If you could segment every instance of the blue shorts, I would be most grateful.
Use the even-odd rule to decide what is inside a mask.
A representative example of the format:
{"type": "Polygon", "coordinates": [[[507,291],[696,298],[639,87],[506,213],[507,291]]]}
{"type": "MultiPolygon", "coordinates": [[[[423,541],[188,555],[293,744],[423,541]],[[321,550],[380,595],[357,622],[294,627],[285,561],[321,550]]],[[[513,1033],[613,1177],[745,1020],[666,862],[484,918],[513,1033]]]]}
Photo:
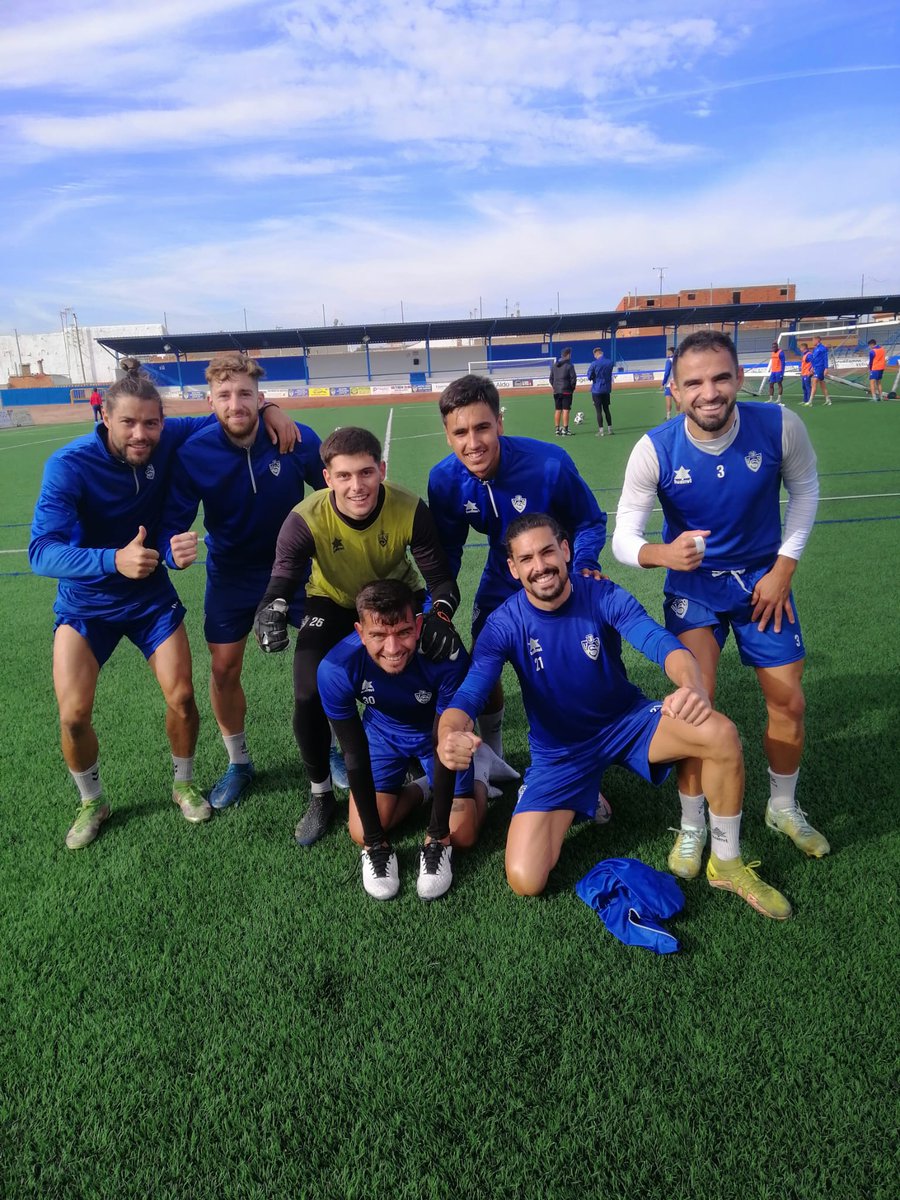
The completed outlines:
{"type": "Polygon", "coordinates": [[[771,372],[769,378],[770,383],[774,384],[777,383],[782,383],[784,378],[784,372],[782,371],[780,372],[771,372]]]}
{"type": "Polygon", "coordinates": [[[883,370],[872,370],[869,374],[870,380],[881,381],[885,372],[883,370]]]}
{"type": "Polygon", "coordinates": [[[605,727],[591,739],[573,746],[562,746],[552,751],[532,749],[532,759],[520,788],[513,815],[531,811],[571,810],[587,820],[594,817],[604,771],[611,765],[622,765],[657,786],[667,778],[672,766],[666,763],[650,763],[648,759],[649,746],[662,716],[662,703],[644,698],[613,724],[605,727]]]}
{"type": "MultiPolygon", "coordinates": [[[[380,733],[367,729],[366,733],[369,749],[375,791],[396,795],[401,791],[411,759],[419,760],[430,785],[433,785],[434,771],[434,749],[430,736],[414,746],[392,743],[380,733]]],[[[457,773],[454,796],[471,797],[474,793],[474,768],[471,764],[466,771],[457,773]]]]}
{"type": "Polygon", "coordinates": [[[176,597],[173,602],[161,605],[157,602],[147,606],[145,611],[125,621],[114,621],[104,618],[85,619],[78,617],[62,616],[57,619],[54,629],[64,625],[71,627],[87,641],[100,667],[108,660],[122,637],[127,637],[148,660],[163,643],[182,625],[187,610],[176,597]]]}
{"type": "Polygon", "coordinates": [[[805,657],[805,649],[793,594],[789,598],[796,619],[793,625],[784,617],[780,634],[776,633],[771,620],[764,632],[759,632],[751,616],[752,609],[751,598],[756,582],[771,569],[767,567],[740,572],[705,572],[700,576],[694,573],[697,590],[705,592],[703,599],[679,596],[666,591],[664,604],[665,628],[677,636],[686,631],[698,628],[711,628],[719,648],[724,646],[730,628],[734,634],[742,664],[753,667],[777,667],[801,660],[805,657]]]}
{"type": "Polygon", "coordinates": [[[814,375],[815,379],[819,381],[823,381],[825,377],[825,370],[814,370],[814,375]]]}
{"type": "MultiPolygon", "coordinates": [[[[257,607],[267,587],[271,573],[270,567],[249,569],[239,574],[212,570],[207,565],[207,577],[204,606],[205,613],[204,634],[207,642],[214,644],[230,644],[239,642],[251,632],[257,607]]],[[[305,592],[301,589],[290,603],[287,620],[295,627],[300,627],[305,607],[305,592]]]]}
{"type": "Polygon", "coordinates": [[[670,385],[666,385],[663,390],[664,397],[671,397],[672,393],[670,385]]]}

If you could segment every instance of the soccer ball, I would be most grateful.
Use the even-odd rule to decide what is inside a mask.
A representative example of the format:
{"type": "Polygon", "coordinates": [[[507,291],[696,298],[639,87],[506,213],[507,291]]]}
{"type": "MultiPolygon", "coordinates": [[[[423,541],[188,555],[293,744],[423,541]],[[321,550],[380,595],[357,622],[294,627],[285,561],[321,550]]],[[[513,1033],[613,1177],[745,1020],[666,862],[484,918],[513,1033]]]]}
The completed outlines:
{"type": "Polygon", "coordinates": [[[579,424],[583,423],[584,419],[584,415],[582,411],[577,411],[574,417],[574,423],[579,424]]]}
{"type": "Polygon", "coordinates": [[[505,414],[506,410],[506,406],[501,406],[500,409],[500,413],[501,415],[505,414]]]}

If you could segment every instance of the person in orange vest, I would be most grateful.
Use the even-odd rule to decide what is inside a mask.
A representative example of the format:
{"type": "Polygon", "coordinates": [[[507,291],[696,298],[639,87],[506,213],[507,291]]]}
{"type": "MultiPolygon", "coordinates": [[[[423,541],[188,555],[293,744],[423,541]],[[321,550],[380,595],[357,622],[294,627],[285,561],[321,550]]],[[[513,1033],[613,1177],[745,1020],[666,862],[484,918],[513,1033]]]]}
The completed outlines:
{"type": "Polygon", "coordinates": [[[869,387],[872,402],[879,402],[883,399],[881,382],[886,368],[886,356],[884,348],[873,338],[869,340],[869,387]]]}
{"type": "Polygon", "coordinates": [[[813,374],[812,355],[808,343],[805,342],[800,344],[801,354],[800,374],[803,398],[803,403],[806,404],[810,402],[811,383],[813,374]]]}
{"type": "Polygon", "coordinates": [[[783,405],[783,383],[785,367],[785,352],[779,348],[778,342],[773,342],[770,359],[769,370],[769,402],[773,402],[775,398],[775,391],[776,385],[778,390],[778,403],[783,405]]]}

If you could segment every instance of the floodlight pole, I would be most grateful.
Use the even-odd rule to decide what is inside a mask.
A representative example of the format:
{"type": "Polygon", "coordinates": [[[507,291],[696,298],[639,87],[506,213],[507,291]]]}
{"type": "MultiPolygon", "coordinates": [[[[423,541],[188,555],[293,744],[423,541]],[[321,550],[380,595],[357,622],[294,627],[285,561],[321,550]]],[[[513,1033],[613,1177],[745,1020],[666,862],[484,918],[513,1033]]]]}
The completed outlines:
{"type": "Polygon", "coordinates": [[[652,267],[651,269],[659,273],[659,295],[662,296],[663,292],[663,280],[664,274],[668,269],[668,267],[663,266],[661,267],[652,267]]]}

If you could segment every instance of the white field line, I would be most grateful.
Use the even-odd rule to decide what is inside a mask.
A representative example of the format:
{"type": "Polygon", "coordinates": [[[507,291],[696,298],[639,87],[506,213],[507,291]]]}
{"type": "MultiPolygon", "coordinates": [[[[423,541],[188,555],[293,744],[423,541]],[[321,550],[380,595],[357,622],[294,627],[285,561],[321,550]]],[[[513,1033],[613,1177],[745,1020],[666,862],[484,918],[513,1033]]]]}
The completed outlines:
{"type": "Polygon", "coordinates": [[[6,446],[0,446],[0,450],[7,450],[29,448],[34,445],[59,442],[67,442],[74,439],[72,438],[78,434],[58,438],[42,439],[29,442],[25,442],[14,445],[6,446]]]}
{"type": "Polygon", "coordinates": [[[385,464],[385,477],[387,474],[392,434],[392,425],[394,414],[394,408],[392,407],[389,412],[386,426],[383,453],[383,460],[385,464]]]}

